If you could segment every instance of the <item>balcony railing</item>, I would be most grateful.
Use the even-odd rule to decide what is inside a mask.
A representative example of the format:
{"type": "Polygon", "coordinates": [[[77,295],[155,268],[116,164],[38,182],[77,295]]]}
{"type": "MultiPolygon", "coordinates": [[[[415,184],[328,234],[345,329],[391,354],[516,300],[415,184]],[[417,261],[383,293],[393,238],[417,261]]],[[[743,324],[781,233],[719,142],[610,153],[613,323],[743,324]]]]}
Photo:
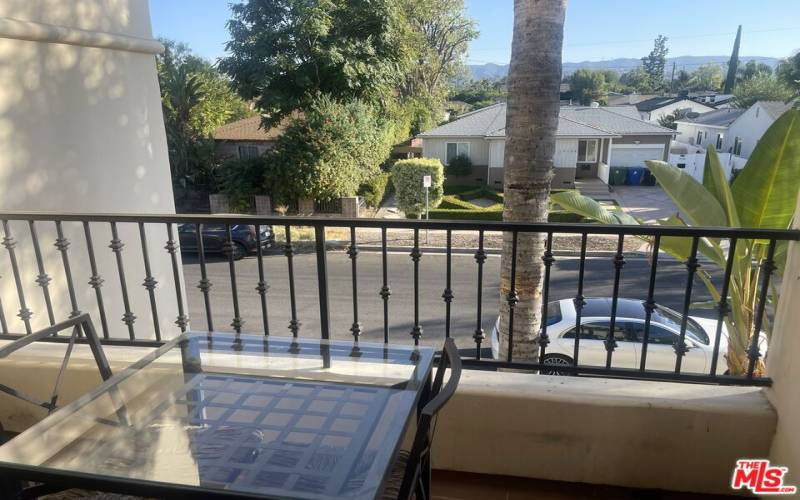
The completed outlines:
{"type": "MultiPolygon", "coordinates": [[[[726,376],[721,345],[724,319],[730,309],[728,293],[732,256],[722,274],[713,276],[722,291],[715,310],[716,327],[710,336],[708,368],[698,373],[681,365],[690,347],[687,319],[699,287],[694,286],[698,268],[705,265],[697,250],[704,237],[728,242],[729,249],[740,239],[768,240],[768,255],[761,273],[761,292],[755,308],[755,331],[760,331],[769,318],[767,289],[775,284],[773,274],[777,243],[800,238],[800,231],[579,224],[541,224],[484,222],[187,215],[93,215],[26,213],[0,213],[7,258],[0,260],[0,292],[10,276],[19,306],[0,302],[0,336],[11,339],[35,331],[34,314],[51,325],[89,310],[96,311],[105,344],[154,346],[190,327],[190,320],[210,331],[223,325],[219,309],[230,307],[230,327],[239,334],[280,335],[270,304],[280,297],[288,306],[287,327],[289,335],[332,337],[329,255],[338,250],[326,243],[326,232],[336,228],[345,236],[337,241],[349,260],[349,285],[336,288],[350,293],[348,313],[337,307],[336,316],[347,315],[353,342],[363,341],[366,328],[358,306],[365,301],[359,271],[360,253],[367,245],[356,236],[368,230],[375,235],[369,249],[379,256],[379,286],[368,292],[381,303],[380,324],[368,325],[375,334],[369,339],[392,343],[442,342],[445,337],[457,336],[465,366],[484,369],[553,370],[553,366],[516,359],[512,342],[503,359],[492,359],[487,350],[486,321],[493,325],[497,312],[487,313],[492,293],[507,302],[513,319],[516,290],[501,298],[497,289],[487,289],[487,236],[509,232],[516,256],[520,233],[546,234],[546,249],[542,257],[545,270],[543,324],[548,322],[547,300],[557,298],[550,288],[555,280],[574,281],[574,292],[560,298],[571,299],[576,311],[570,362],[557,366],[560,374],[744,385],[768,385],[771,381],[752,372],[756,362],[764,354],[756,336],[748,351],[750,370],[745,376],[726,376]],[[625,242],[646,237],[654,250],[648,260],[637,254],[639,268],[627,296],[639,300],[647,312],[643,326],[644,338],[636,344],[636,362],[614,362],[619,346],[614,338],[624,269],[632,255],[625,242]],[[605,363],[583,364],[588,346],[581,329],[581,311],[587,299],[590,265],[609,273],[611,310],[603,346],[605,363]],[[681,283],[668,291],[679,305],[679,334],[673,344],[674,370],[647,367],[653,327],[651,319],[658,298],[665,293],[662,278],[681,283]],[[197,248],[198,287],[202,304],[191,318],[187,300],[190,289],[184,285],[178,233],[192,228],[197,248]],[[298,296],[299,286],[306,292],[310,280],[298,282],[296,264],[298,252],[314,256],[311,270],[316,302],[318,328],[302,327],[309,304],[298,296]],[[240,225],[254,226],[256,276],[237,274],[235,228],[240,225]],[[657,250],[663,237],[684,237],[691,241],[688,261],[680,264],[657,250]],[[444,276],[436,291],[421,289],[421,261],[430,253],[444,260],[435,269],[444,276]],[[421,307],[433,307],[421,294],[441,293],[439,328],[423,330],[421,307]],[[222,227],[220,243],[226,256],[224,262],[211,262],[204,231],[207,226],[222,227]],[[408,245],[401,248],[409,273],[390,278],[389,257],[396,258],[399,246],[391,241],[398,232],[408,237],[408,245]],[[561,273],[553,266],[560,258],[556,237],[571,236],[576,246],[564,254],[578,267],[561,273]],[[265,262],[285,266],[288,301],[270,291],[275,274],[266,270],[265,262]],[[459,300],[463,292],[454,281],[454,271],[474,273],[474,303],[459,300]],[[460,260],[454,268],[454,255],[463,258],[464,248],[454,248],[453,237],[471,234],[475,244],[465,250],[474,257],[472,272],[460,260]],[[410,280],[408,310],[393,308],[393,285],[410,280]],[[456,332],[452,320],[455,309],[474,318],[475,330],[456,332]],[[271,227],[281,240],[280,252],[265,249],[263,228],[271,227]],[[156,261],[169,268],[171,283],[158,282],[152,263],[156,261]],[[40,288],[42,311],[32,311],[30,299],[34,282],[40,288]],[[423,246],[430,234],[440,235],[443,245],[436,249],[423,246]],[[611,251],[595,252],[590,249],[598,237],[610,244],[611,251]],[[13,308],[23,329],[11,331],[7,321],[13,308]],[[399,335],[393,324],[398,318],[408,322],[408,331],[399,335]],[[150,309],[145,313],[133,310],[134,294],[150,309]],[[121,312],[121,325],[107,314],[111,303],[121,312]],[[131,257],[124,254],[123,247],[136,254],[136,276],[131,276],[131,257]],[[160,315],[165,308],[177,312],[167,324],[160,315]],[[296,234],[314,232],[308,242],[297,242],[296,234]],[[101,275],[101,259],[115,276],[101,275]],[[244,315],[261,317],[258,325],[243,320],[244,315]],[[248,310],[243,309],[242,298],[255,300],[248,310]],[[142,283],[143,291],[128,284],[133,278],[142,283]],[[98,244],[97,234],[108,236],[108,243],[98,244]],[[87,275],[75,276],[75,268],[85,269],[87,275]],[[257,286],[242,288],[243,279],[257,286]],[[224,278],[219,278],[221,264],[225,264],[224,278]],[[89,286],[82,295],[77,288],[89,286]],[[224,287],[223,295],[213,291],[224,287]]],[[[540,361],[548,352],[555,333],[544,327],[537,339],[540,361]]],[[[512,266],[511,283],[515,283],[517,266],[512,266]]]]}

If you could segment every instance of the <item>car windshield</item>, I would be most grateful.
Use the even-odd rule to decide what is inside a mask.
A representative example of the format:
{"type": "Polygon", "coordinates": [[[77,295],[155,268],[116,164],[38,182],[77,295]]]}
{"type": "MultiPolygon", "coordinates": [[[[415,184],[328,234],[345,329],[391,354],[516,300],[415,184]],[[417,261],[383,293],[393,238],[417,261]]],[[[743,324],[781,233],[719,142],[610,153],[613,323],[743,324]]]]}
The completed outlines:
{"type": "MultiPolygon", "coordinates": [[[[657,305],[652,315],[652,321],[671,328],[676,331],[680,331],[682,318],[682,315],[671,309],[657,305]]],[[[708,336],[703,328],[689,317],[687,320],[686,333],[689,337],[703,344],[708,345],[710,341],[708,336]]]]}
{"type": "Polygon", "coordinates": [[[562,319],[560,304],[559,302],[549,302],[547,309],[547,318],[546,325],[551,326],[561,321],[562,319]]]}

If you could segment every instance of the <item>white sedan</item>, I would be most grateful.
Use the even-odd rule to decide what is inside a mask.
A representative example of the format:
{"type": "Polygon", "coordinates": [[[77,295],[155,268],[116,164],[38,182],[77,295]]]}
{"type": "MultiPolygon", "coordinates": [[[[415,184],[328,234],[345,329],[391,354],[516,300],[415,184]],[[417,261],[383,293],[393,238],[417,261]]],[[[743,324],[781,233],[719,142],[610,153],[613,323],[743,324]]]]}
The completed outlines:
{"type": "MultiPolygon", "coordinates": [[[[642,352],[646,312],[643,300],[619,298],[614,330],[616,345],[613,353],[611,366],[615,368],[639,368],[642,352]]],[[[612,302],[612,298],[588,298],[582,310],[578,358],[579,365],[605,367],[607,354],[605,342],[609,332],[612,302]]],[[[680,335],[682,315],[667,307],[656,305],[651,317],[646,359],[646,370],[674,371],[676,363],[675,345],[680,335]]],[[[556,365],[573,365],[576,328],[576,310],[572,298],[548,303],[547,331],[550,340],[542,363],[556,365]]],[[[717,321],[705,318],[689,317],[686,324],[685,343],[688,349],[682,361],[681,371],[687,373],[710,373],[717,321]]],[[[728,331],[723,323],[716,373],[723,374],[727,369],[725,357],[728,347],[728,331]]],[[[492,351],[494,358],[498,358],[498,320],[492,332],[492,351]]],[[[760,342],[761,354],[765,353],[765,340],[763,336],[760,342]]]]}

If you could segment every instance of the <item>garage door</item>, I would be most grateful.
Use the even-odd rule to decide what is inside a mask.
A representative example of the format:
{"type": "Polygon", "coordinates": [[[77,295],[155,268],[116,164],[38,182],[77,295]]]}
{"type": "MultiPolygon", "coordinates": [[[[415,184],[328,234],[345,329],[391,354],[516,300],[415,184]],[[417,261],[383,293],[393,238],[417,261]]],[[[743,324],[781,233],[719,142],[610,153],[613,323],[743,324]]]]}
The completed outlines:
{"type": "Polygon", "coordinates": [[[611,166],[626,167],[644,167],[646,160],[663,160],[664,147],[637,147],[633,148],[613,147],[612,151],[611,166]]]}

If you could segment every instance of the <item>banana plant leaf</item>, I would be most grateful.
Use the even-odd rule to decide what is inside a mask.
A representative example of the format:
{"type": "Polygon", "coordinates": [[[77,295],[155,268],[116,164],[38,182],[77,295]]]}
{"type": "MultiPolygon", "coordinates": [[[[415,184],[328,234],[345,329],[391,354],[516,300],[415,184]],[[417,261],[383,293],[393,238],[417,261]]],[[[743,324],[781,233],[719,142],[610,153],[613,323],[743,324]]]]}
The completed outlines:
{"type": "Polygon", "coordinates": [[[696,181],[693,177],[682,170],[662,161],[647,160],[646,164],[663,189],[693,226],[724,227],[728,225],[724,210],[715,197],[700,183],[696,181]]]}
{"type": "Polygon", "coordinates": [[[791,109],[786,112],[768,129],[759,142],[744,168],[735,179],[731,189],[742,227],[784,229],[790,226],[800,188],[800,109],[791,109]]]}
{"type": "Polygon", "coordinates": [[[740,223],[736,206],[730,186],[716,151],[713,147],[709,146],[706,154],[703,181],[703,185],[709,193],[711,193],[723,209],[725,213],[729,227],[740,227],[740,223]]]}

